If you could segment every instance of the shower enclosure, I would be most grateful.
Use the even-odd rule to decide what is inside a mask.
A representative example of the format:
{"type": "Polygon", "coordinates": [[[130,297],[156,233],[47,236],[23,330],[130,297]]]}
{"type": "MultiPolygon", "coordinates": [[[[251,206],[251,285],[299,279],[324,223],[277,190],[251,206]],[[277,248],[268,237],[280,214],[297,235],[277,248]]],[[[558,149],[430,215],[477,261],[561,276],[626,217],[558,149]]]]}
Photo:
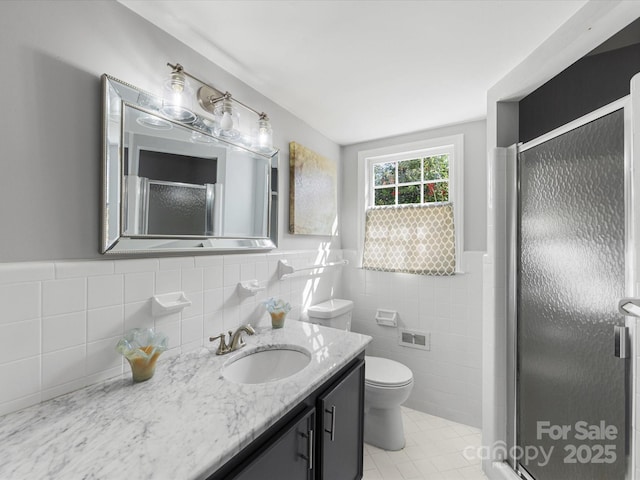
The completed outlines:
{"type": "Polygon", "coordinates": [[[615,480],[628,478],[630,446],[630,363],[625,317],[617,311],[617,301],[631,292],[633,278],[630,218],[629,155],[625,145],[625,130],[629,113],[625,101],[620,101],[518,148],[517,156],[509,164],[510,187],[508,196],[510,238],[508,332],[513,349],[509,352],[511,372],[508,453],[510,465],[522,478],[540,480],[615,480]]]}

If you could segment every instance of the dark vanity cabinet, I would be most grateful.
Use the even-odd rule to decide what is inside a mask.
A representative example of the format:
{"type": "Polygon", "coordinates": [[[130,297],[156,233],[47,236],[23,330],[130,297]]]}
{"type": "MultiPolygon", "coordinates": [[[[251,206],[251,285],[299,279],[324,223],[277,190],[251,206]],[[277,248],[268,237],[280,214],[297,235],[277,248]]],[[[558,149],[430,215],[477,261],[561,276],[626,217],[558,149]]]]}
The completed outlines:
{"type": "Polygon", "coordinates": [[[356,480],[362,479],[363,465],[364,380],[364,354],[362,354],[341,370],[230,461],[211,476],[207,480],[356,480]]]}
{"type": "Polygon", "coordinates": [[[298,480],[314,480],[314,443],[315,409],[311,408],[305,411],[294,421],[271,439],[268,445],[256,454],[253,459],[246,465],[242,466],[240,471],[237,475],[233,476],[234,480],[264,480],[268,478],[298,480]]]}
{"type": "Polygon", "coordinates": [[[362,478],[363,468],[363,431],[364,387],[364,362],[361,362],[341,379],[318,398],[317,404],[318,430],[318,478],[336,480],[353,480],[362,478]]]}

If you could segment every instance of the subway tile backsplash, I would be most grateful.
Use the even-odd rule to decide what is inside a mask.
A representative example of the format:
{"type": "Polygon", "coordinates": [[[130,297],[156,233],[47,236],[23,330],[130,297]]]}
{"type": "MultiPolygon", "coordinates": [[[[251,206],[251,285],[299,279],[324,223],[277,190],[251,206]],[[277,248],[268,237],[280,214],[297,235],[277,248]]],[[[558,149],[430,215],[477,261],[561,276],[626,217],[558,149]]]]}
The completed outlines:
{"type": "Polygon", "coordinates": [[[10,323],[33,319],[39,317],[41,313],[41,284],[33,282],[31,283],[10,284],[4,285],[0,284],[0,305],[2,305],[2,314],[0,314],[0,324],[10,323]]]}
{"type": "Polygon", "coordinates": [[[129,367],[114,347],[126,330],[137,327],[154,327],[168,335],[170,349],[165,355],[189,351],[209,344],[208,337],[250,322],[255,325],[268,324],[269,320],[260,302],[272,296],[281,297],[292,304],[291,318],[298,318],[304,309],[339,292],[341,273],[340,268],[328,268],[320,275],[299,274],[282,280],[277,277],[277,263],[281,258],[299,267],[340,259],[341,251],[282,251],[277,253],[91,261],[45,262],[0,264],[0,415],[8,413],[129,371],[129,367]],[[183,291],[193,304],[181,312],[159,317],[151,316],[151,296],[168,292],[183,291]],[[256,279],[267,288],[254,296],[244,296],[237,291],[237,282],[256,279]]]}
{"type": "Polygon", "coordinates": [[[384,356],[403,362],[413,370],[416,381],[410,404],[421,410],[478,426],[481,414],[481,358],[482,254],[468,251],[463,256],[466,274],[442,278],[365,271],[357,268],[358,258],[353,251],[285,251],[276,253],[90,261],[51,262],[0,264],[0,415],[124,373],[129,375],[129,367],[114,347],[126,330],[137,327],[154,327],[169,336],[169,356],[208,346],[208,337],[233,329],[243,323],[268,324],[269,318],[260,302],[270,297],[281,297],[292,304],[291,318],[299,318],[308,306],[333,296],[352,299],[355,303],[353,329],[375,337],[367,353],[384,356]],[[401,348],[397,342],[397,330],[375,325],[375,308],[398,310],[402,326],[431,333],[431,351],[401,348]],[[278,259],[285,259],[292,265],[300,267],[340,259],[344,254],[352,263],[345,268],[327,268],[319,277],[301,273],[281,280],[277,276],[278,259]],[[151,296],[183,290],[193,304],[181,312],[159,317],[151,315],[151,296]],[[253,297],[238,293],[237,282],[257,279],[266,288],[253,297]]]}
{"type": "Polygon", "coordinates": [[[86,310],[87,300],[87,280],[84,278],[70,278],[68,279],[47,281],[42,283],[42,315],[49,316],[82,311],[86,310]]]}

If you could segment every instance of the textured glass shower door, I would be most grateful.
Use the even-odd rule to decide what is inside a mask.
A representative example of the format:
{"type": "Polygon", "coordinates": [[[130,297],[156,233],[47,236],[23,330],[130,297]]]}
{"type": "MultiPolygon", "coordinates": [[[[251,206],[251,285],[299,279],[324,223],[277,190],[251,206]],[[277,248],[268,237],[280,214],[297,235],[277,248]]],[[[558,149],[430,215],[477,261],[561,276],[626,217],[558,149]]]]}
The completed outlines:
{"type": "Polygon", "coordinates": [[[625,295],[624,112],[619,110],[521,152],[518,161],[517,290],[516,359],[517,363],[516,394],[516,446],[512,453],[517,468],[537,480],[623,480],[627,469],[627,360],[614,356],[614,326],[624,325],[624,317],[617,312],[617,300],[625,295]]]}

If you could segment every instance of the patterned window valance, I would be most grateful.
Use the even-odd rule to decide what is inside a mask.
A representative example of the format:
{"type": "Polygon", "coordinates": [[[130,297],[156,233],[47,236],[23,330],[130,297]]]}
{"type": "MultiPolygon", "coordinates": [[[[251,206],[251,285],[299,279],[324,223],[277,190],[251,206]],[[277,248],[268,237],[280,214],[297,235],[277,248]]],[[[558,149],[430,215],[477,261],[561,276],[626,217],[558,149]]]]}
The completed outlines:
{"type": "Polygon", "coordinates": [[[369,208],[366,213],[366,221],[363,260],[363,268],[371,270],[441,276],[455,274],[455,240],[452,202],[437,204],[378,207],[369,208]]]}

